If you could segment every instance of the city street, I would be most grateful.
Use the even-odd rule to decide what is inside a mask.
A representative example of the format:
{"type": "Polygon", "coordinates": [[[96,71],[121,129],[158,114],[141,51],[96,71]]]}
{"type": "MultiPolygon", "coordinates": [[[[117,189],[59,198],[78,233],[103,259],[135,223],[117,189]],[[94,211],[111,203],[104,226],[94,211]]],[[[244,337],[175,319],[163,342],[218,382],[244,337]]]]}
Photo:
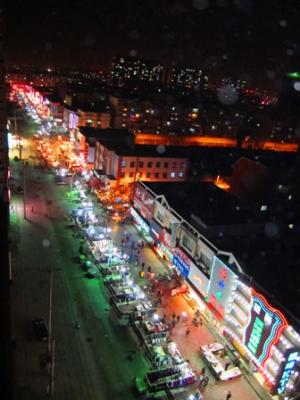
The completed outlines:
{"type": "MultiPolygon", "coordinates": [[[[149,366],[131,327],[120,320],[109,304],[109,298],[101,279],[86,279],[79,263],[74,260],[79,256],[80,239],[74,237],[76,231],[68,227],[67,217],[75,206],[68,195],[69,185],[61,186],[56,185],[52,174],[43,168],[34,167],[33,159],[29,156],[36,157],[31,140],[27,139],[30,149],[27,153],[29,165],[23,167],[22,162],[12,161],[12,168],[15,187],[22,182],[25,173],[25,184],[26,220],[24,216],[23,194],[14,194],[12,203],[15,209],[12,213],[13,296],[17,347],[16,351],[17,389],[18,398],[33,399],[46,395],[48,381],[47,364],[47,343],[39,343],[33,336],[31,321],[37,317],[42,317],[48,322],[50,269],[53,271],[53,311],[52,326],[55,343],[54,398],[61,399],[99,399],[118,398],[122,393],[122,398],[131,399],[133,395],[131,388],[135,377],[143,377],[148,370],[149,366]]],[[[181,353],[189,362],[197,375],[205,365],[200,355],[200,346],[216,341],[213,330],[206,323],[196,328],[191,322],[195,310],[183,295],[172,297],[165,291],[161,305],[156,309],[159,315],[165,315],[168,322],[173,314],[180,315],[187,312],[187,321],[181,321],[174,327],[170,338],[176,342],[181,353]],[[189,336],[185,333],[189,326],[189,336]]],[[[230,389],[234,399],[250,400],[267,398],[264,393],[254,391],[248,382],[252,377],[241,377],[226,383],[218,383],[208,370],[209,383],[205,391],[205,398],[210,400],[225,399],[230,389]]],[[[132,274],[142,287],[148,280],[139,276],[140,264],[150,265],[154,274],[165,273],[167,267],[149,247],[145,247],[139,254],[139,266],[132,259],[131,266],[132,274]]],[[[141,239],[132,223],[121,225],[111,222],[112,234],[114,239],[120,246],[125,234],[131,236],[124,251],[133,256],[133,244],[141,239]]],[[[178,395],[181,400],[198,387],[197,383],[188,388],[188,393],[178,395]]],[[[103,207],[98,203],[97,214],[105,215],[103,207]]],[[[148,295],[155,299],[155,295],[148,295]]]]}

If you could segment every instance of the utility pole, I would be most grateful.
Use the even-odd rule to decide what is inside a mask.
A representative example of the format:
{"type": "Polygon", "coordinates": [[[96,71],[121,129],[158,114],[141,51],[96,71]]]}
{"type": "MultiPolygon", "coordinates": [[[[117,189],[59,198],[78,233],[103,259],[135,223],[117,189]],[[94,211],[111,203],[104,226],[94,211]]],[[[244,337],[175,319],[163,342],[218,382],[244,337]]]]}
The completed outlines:
{"type": "Polygon", "coordinates": [[[53,338],[52,340],[52,317],[53,295],[53,269],[52,266],[49,272],[49,297],[48,320],[48,352],[47,356],[48,364],[48,377],[47,392],[47,396],[51,397],[53,396],[54,388],[54,358],[55,342],[53,338]]]}
{"type": "Polygon", "coordinates": [[[27,220],[28,220],[26,210],[26,187],[25,170],[25,164],[23,161],[22,165],[23,179],[23,207],[24,219],[27,220]]]}

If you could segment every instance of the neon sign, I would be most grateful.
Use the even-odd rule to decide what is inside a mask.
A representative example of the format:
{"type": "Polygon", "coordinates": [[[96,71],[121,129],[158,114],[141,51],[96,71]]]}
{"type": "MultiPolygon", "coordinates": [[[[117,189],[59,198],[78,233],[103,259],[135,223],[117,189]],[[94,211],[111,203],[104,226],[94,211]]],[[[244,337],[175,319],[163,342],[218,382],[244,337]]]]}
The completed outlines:
{"type": "Polygon", "coordinates": [[[257,316],[254,322],[253,329],[251,333],[248,345],[248,347],[255,356],[257,351],[263,335],[263,333],[265,326],[263,321],[258,317],[257,316]]]}
{"type": "Polygon", "coordinates": [[[288,356],[284,365],[282,369],[277,389],[277,393],[280,395],[281,394],[286,390],[287,384],[289,380],[294,369],[295,365],[298,361],[299,353],[298,351],[294,351],[292,350],[288,356]]]}
{"type": "Polygon", "coordinates": [[[281,332],[288,324],[283,314],[278,310],[272,307],[265,298],[265,297],[258,293],[252,288],[252,301],[249,320],[247,326],[245,327],[243,341],[246,346],[256,359],[260,365],[264,365],[270,354],[271,348],[278,340],[281,332]]]}

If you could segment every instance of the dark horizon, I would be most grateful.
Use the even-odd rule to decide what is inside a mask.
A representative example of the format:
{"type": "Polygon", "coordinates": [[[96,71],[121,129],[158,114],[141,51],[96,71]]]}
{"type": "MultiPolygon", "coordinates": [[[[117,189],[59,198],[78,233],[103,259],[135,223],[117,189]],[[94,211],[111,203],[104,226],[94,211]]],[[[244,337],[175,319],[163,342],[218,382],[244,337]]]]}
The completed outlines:
{"type": "Polygon", "coordinates": [[[106,0],[93,7],[91,0],[84,3],[76,2],[71,5],[65,2],[57,4],[47,1],[43,3],[43,8],[39,9],[29,2],[24,10],[21,0],[8,5],[6,11],[6,57],[8,63],[29,64],[40,66],[61,67],[59,66],[108,70],[113,55],[134,56],[167,64],[180,64],[200,67],[217,76],[226,76],[245,77],[255,85],[273,86],[272,80],[278,78],[283,70],[297,70],[300,66],[300,47],[296,41],[299,31],[300,4],[292,0],[261,1],[243,0],[230,1],[222,0],[210,0],[171,1],[166,4],[154,0],[127,2],[125,0],[113,1],[106,0]]]}

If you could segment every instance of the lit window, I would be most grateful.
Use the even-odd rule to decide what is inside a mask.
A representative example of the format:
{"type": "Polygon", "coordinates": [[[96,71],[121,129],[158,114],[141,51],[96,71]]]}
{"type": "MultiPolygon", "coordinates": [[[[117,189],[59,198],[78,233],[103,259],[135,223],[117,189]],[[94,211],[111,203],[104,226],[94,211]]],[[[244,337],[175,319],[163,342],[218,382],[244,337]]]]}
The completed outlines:
{"type": "Polygon", "coordinates": [[[126,167],[126,160],[122,160],[121,163],[121,167],[126,167]]]}
{"type": "Polygon", "coordinates": [[[171,172],[170,175],[171,178],[175,178],[176,175],[175,172],[171,172]]]}
{"type": "Polygon", "coordinates": [[[260,209],[262,211],[266,211],[268,207],[266,206],[268,205],[262,205],[260,209]]]}

